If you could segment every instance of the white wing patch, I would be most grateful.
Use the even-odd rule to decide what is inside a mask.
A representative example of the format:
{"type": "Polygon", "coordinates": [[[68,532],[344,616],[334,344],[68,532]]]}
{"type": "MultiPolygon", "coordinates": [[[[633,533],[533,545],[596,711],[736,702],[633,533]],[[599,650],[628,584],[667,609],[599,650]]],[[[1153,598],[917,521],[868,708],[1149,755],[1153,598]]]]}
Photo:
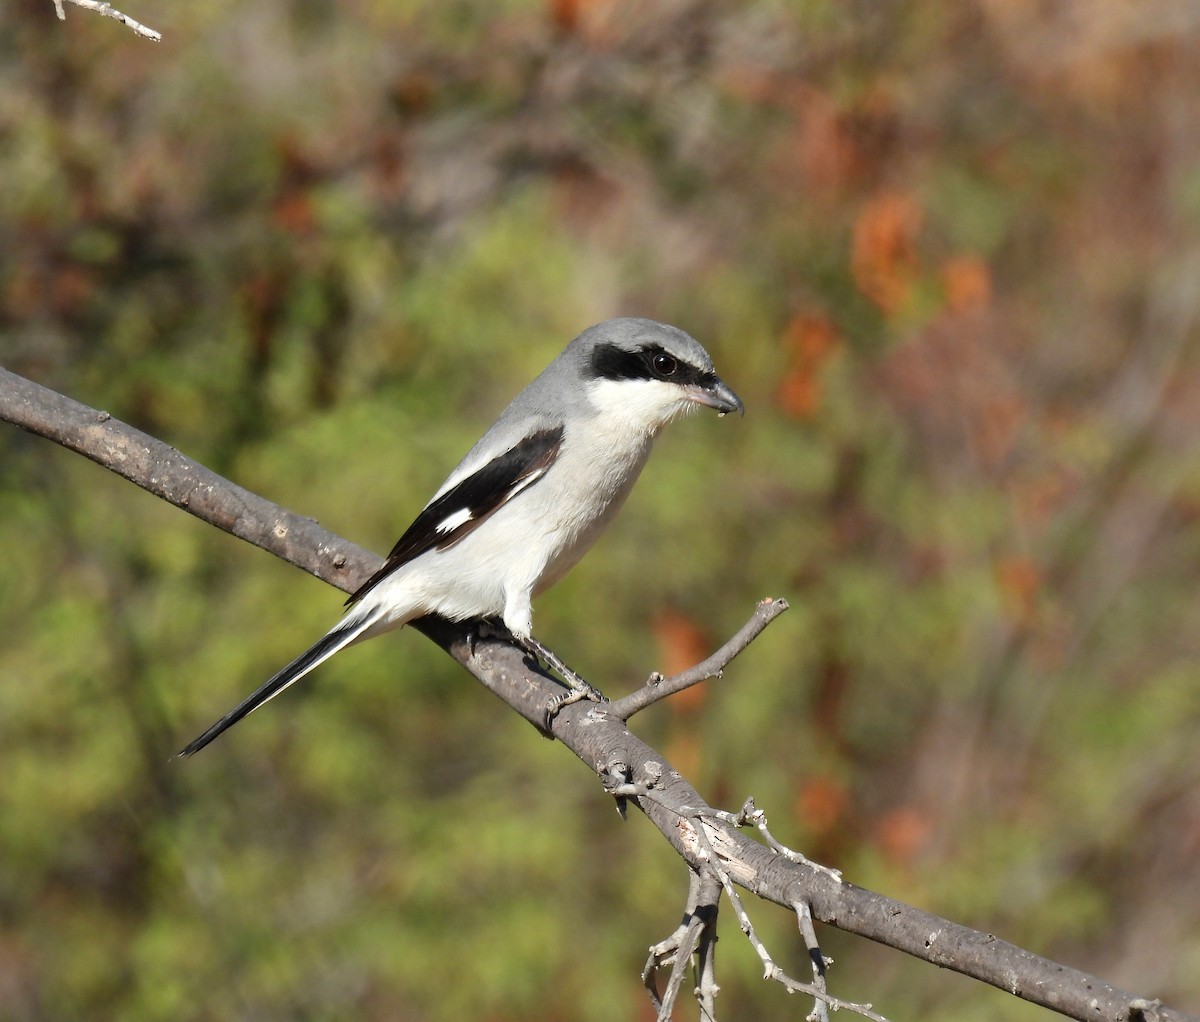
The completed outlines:
{"type": "Polygon", "coordinates": [[[449,533],[471,521],[473,517],[471,510],[468,508],[461,508],[449,516],[436,526],[435,531],[440,534],[445,534],[449,533]]]}
{"type": "Polygon", "coordinates": [[[506,498],[505,504],[518,494],[538,480],[547,472],[548,465],[531,473],[514,486],[506,498]]]}
{"type": "Polygon", "coordinates": [[[514,497],[542,477],[557,457],[563,442],[564,426],[538,430],[444,490],[426,506],[392,548],[383,567],[368,579],[351,597],[347,604],[357,603],[378,583],[415,558],[447,550],[469,535],[514,497]]]}
{"type": "MultiPolygon", "coordinates": [[[[476,516],[472,509],[464,507],[457,510],[448,516],[434,528],[438,536],[446,536],[451,534],[475,520],[476,516]]],[[[541,468],[530,473],[511,488],[494,510],[505,505],[521,492],[542,477],[546,473],[546,468],[541,468]]],[[[447,548],[439,544],[439,549],[447,548]]]]}

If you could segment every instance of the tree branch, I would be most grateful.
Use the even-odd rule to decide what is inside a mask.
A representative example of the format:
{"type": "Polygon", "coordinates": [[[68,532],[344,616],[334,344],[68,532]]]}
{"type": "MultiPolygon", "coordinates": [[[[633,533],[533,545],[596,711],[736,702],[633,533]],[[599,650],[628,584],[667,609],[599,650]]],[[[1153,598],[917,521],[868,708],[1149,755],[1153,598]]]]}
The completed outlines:
{"type": "MultiPolygon", "coordinates": [[[[65,0],[76,6],[92,11],[119,21],[140,36],[155,41],[161,41],[161,33],[146,26],[121,12],[102,0],[65,0]]],[[[64,0],[53,0],[58,19],[65,21],[67,17],[63,6],[64,0]]]]}
{"type": "MultiPolygon", "coordinates": [[[[611,786],[613,776],[627,779],[619,794],[634,802],[698,875],[705,875],[714,862],[733,884],[791,911],[805,902],[816,919],[998,987],[1024,999],[1086,1022],[1187,1022],[1190,1017],[1000,940],[835,878],[749,838],[724,821],[665,759],[628,730],[623,720],[599,704],[583,703],[565,707],[553,723],[553,735],[611,786]]],[[[0,418],[68,447],[201,519],[266,550],[342,590],[353,591],[383,561],[305,518],[292,514],[214,474],[172,448],[111,417],[0,368],[0,418]]],[[[469,627],[429,617],[413,623],[535,727],[543,725],[546,702],[561,689],[513,646],[494,640],[472,643],[469,627]]]]}
{"type": "Polygon", "coordinates": [[[790,607],[786,600],[767,597],[758,603],[749,621],[729,640],[706,660],[670,678],[665,678],[655,671],[643,687],[612,703],[608,708],[611,713],[625,721],[638,712],[659,701],[709,679],[721,676],[724,668],[756,638],[777,617],[790,607]]]}

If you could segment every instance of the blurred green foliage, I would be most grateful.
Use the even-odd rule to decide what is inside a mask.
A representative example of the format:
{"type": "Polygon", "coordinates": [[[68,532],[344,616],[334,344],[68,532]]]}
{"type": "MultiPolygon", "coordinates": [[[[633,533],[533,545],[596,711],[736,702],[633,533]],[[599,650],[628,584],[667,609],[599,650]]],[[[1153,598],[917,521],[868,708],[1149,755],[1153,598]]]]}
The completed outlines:
{"type": "MultiPolygon", "coordinates": [[[[214,3],[127,11],[165,33],[159,46],[73,7],[60,24],[49,0],[15,0],[0,10],[0,350],[5,366],[132,422],[245,485],[383,552],[500,407],[581,328],[614,314],[653,315],[698,336],[750,408],[742,422],[696,418],[670,430],[620,520],[596,551],[537,607],[539,634],[612,694],[708,651],[769,591],[794,607],[716,683],[636,722],[713,803],[734,807],[753,792],[778,836],[866,884],[1182,1007],[1200,1002],[1200,682],[1200,429],[1198,21],[1165,1],[1026,4],[696,2],[214,3]]],[[[516,720],[420,636],[406,632],[345,654],[191,762],[170,753],[331,624],[338,595],[41,440],[0,430],[0,630],[0,1019],[649,1019],[638,977],[646,947],[676,926],[686,885],[681,865],[643,820],[620,823],[590,774],[516,720]]],[[[1040,1009],[830,931],[836,992],[904,1019],[1044,1018],[1040,1009]]],[[[804,1011],[768,985],[730,917],[723,922],[720,1001],[741,1018],[804,1011]]],[[[759,905],[755,919],[781,964],[803,974],[803,955],[787,914],[759,905]]]]}

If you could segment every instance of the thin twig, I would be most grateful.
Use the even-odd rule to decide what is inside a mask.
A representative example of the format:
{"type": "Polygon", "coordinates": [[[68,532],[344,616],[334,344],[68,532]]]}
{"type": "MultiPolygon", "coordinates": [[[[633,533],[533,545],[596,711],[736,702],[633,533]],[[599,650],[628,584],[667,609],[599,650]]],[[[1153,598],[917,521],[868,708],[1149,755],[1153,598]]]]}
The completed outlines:
{"type": "Polygon", "coordinates": [[[826,1003],[834,1011],[847,1010],[860,1015],[874,1022],[889,1022],[885,1017],[875,1012],[870,1004],[859,1004],[840,1000],[814,984],[809,984],[795,979],[787,974],[776,964],[757,933],[728,872],[723,868],[719,855],[711,843],[703,815],[696,818],[696,833],[705,852],[708,863],[716,874],[739,921],[740,927],[764,965],[764,978],[780,983],[790,993],[804,993],[826,1003]]]}
{"type": "Polygon", "coordinates": [[[749,621],[727,642],[707,659],[687,670],[667,679],[657,673],[652,674],[644,686],[609,705],[609,712],[622,720],[627,720],[636,713],[667,697],[706,680],[721,676],[723,669],[740,653],[777,617],[789,608],[786,599],[773,599],[768,597],[758,603],[749,621]]]}
{"type": "Polygon", "coordinates": [[[693,915],[688,921],[678,946],[669,960],[672,964],[672,968],[657,1016],[657,1022],[668,1022],[671,1018],[692,957],[698,945],[703,927],[703,922],[698,915],[693,915]]]}
{"type": "MultiPolygon", "coordinates": [[[[672,934],[649,949],[649,956],[643,968],[642,978],[656,1012],[657,1022],[667,1022],[672,1016],[677,997],[693,954],[700,954],[702,972],[706,967],[711,974],[713,957],[711,945],[715,943],[715,925],[720,886],[712,877],[703,877],[689,869],[689,888],[682,921],[672,934]],[[663,997],[659,997],[654,977],[655,971],[667,965],[673,965],[663,997]]],[[[697,990],[698,997],[706,985],[701,978],[697,990]]],[[[715,993],[715,983],[711,987],[710,1002],[715,993]]],[[[702,1017],[706,1017],[703,1002],[701,1006],[702,1017]]]]}
{"type": "MultiPolygon", "coordinates": [[[[66,0],[76,6],[117,20],[132,30],[138,35],[153,41],[161,41],[161,33],[146,26],[118,10],[102,0],[66,0]]],[[[59,20],[66,20],[63,0],[54,0],[55,9],[59,20]]]]}
{"type": "MultiPolygon", "coordinates": [[[[828,993],[823,972],[825,960],[821,958],[821,969],[814,984],[804,983],[788,975],[776,964],[758,935],[729,874],[708,833],[709,820],[740,827],[746,825],[742,813],[735,814],[706,807],[677,806],[674,810],[683,818],[694,822],[691,832],[698,846],[699,857],[707,870],[711,870],[724,891],[739,921],[739,926],[764,964],[764,978],[780,983],[790,993],[805,993],[836,1011],[844,1009],[859,1014],[873,1022],[887,1022],[886,1018],[873,1011],[871,1005],[844,1001],[828,993]]],[[[650,785],[629,782],[614,786],[624,796],[641,798],[666,806],[668,801],[650,785]]],[[[815,931],[811,929],[811,910],[805,903],[805,909],[810,912],[809,926],[811,937],[806,933],[805,938],[810,950],[816,945],[815,931]]],[[[804,859],[810,867],[828,873],[837,873],[804,859]]],[[[748,799],[743,811],[748,807],[753,811],[753,801],[748,799]]],[[[659,1022],[671,1017],[660,1012],[659,1022]]],[[[614,787],[610,785],[607,790],[614,793],[614,787]]],[[[781,855],[787,850],[780,846],[781,855]]],[[[841,882],[839,873],[835,878],[841,882]]]]}
{"type": "MultiPolygon", "coordinates": [[[[686,805],[676,806],[676,811],[685,816],[703,816],[739,828],[754,826],[764,837],[768,846],[774,851],[795,863],[804,865],[812,869],[825,874],[838,883],[843,883],[841,871],[814,861],[778,841],[768,830],[765,812],[756,807],[752,796],[747,798],[737,814],[711,807],[698,808],[686,805]]],[[[643,795],[649,793],[636,785],[624,784],[606,789],[612,794],[627,797],[643,795]]]]}
{"type": "MultiPolygon", "coordinates": [[[[800,930],[806,945],[813,971],[813,985],[827,994],[827,970],[833,959],[826,958],[820,948],[816,935],[810,905],[804,901],[797,901],[794,906],[800,930]]],[[[816,997],[813,1009],[806,1018],[806,1022],[829,1022],[828,1006],[824,1000],[816,997]]]]}
{"type": "Polygon", "coordinates": [[[842,882],[841,871],[812,861],[801,853],[782,844],[769,831],[765,812],[755,806],[753,796],[746,799],[734,822],[736,826],[754,825],[763,836],[769,846],[792,861],[806,865],[814,869],[825,873],[838,882],[842,882]]]}
{"type": "Polygon", "coordinates": [[[713,877],[705,876],[702,880],[702,889],[705,893],[702,914],[704,921],[697,950],[697,979],[695,995],[699,1008],[701,1022],[716,1022],[716,1008],[715,1001],[719,988],[716,978],[717,923],[721,888],[713,877]]]}
{"type": "Polygon", "coordinates": [[[628,798],[645,798],[686,818],[705,818],[715,820],[740,829],[752,824],[762,833],[770,848],[790,861],[824,874],[837,883],[843,883],[841,871],[809,859],[801,853],[786,846],[773,837],[767,826],[765,813],[756,807],[752,796],[747,799],[737,814],[709,806],[696,807],[685,804],[673,805],[653,791],[654,783],[641,783],[610,776],[605,779],[605,790],[618,799],[619,803],[628,798]]]}

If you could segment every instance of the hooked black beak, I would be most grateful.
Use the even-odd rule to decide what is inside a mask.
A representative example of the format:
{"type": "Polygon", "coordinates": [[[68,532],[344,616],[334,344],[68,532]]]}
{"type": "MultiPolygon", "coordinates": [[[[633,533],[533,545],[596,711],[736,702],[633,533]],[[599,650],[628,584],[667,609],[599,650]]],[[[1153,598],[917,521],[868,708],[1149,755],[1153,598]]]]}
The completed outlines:
{"type": "Polygon", "coordinates": [[[735,411],[744,416],[744,405],[740,398],[719,378],[715,378],[713,383],[705,386],[691,385],[686,388],[689,399],[697,403],[715,409],[720,416],[735,411]]]}

